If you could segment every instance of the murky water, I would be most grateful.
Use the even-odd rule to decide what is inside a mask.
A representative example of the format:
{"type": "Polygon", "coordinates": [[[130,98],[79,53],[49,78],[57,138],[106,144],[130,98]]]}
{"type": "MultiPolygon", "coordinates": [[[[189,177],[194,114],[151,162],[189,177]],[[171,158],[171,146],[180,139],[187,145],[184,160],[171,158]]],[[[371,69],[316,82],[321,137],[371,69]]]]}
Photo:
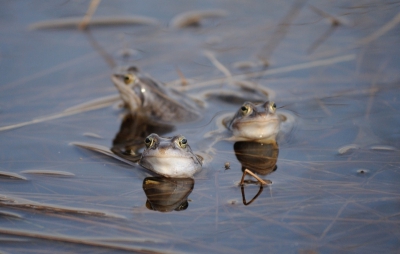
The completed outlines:
{"type": "Polygon", "coordinates": [[[281,2],[249,1],[245,3],[227,1],[175,2],[148,1],[141,3],[126,1],[102,1],[95,16],[142,15],[158,19],[158,25],[92,27],[89,35],[76,29],[28,30],[29,25],[39,21],[85,15],[88,1],[3,1],[0,10],[0,128],[59,113],[73,106],[117,93],[110,79],[112,69],[98,49],[104,50],[116,64],[134,64],[157,79],[181,89],[179,71],[190,81],[184,92],[193,96],[212,90],[201,120],[164,129],[165,135],[184,134],[195,152],[207,149],[213,139],[203,137],[206,133],[218,129],[220,116],[235,112],[242,103],[241,99],[221,101],[221,89],[252,97],[229,84],[223,73],[205,56],[204,50],[210,51],[236,78],[252,82],[269,91],[269,96],[278,106],[279,110],[294,117],[294,125],[279,139],[276,147],[221,141],[214,145],[212,159],[193,181],[168,181],[150,177],[140,166],[130,166],[101,154],[72,146],[70,142],[82,142],[111,147],[123,121],[123,111],[114,104],[94,110],[47,120],[0,132],[0,253],[90,252],[94,253],[124,251],[241,253],[247,251],[256,253],[275,252],[293,253],[360,252],[399,252],[400,246],[400,155],[400,96],[399,4],[388,1],[313,1],[281,2]],[[228,16],[204,20],[200,27],[179,29],[167,26],[174,16],[186,10],[222,9],[228,11],[228,16]],[[253,183],[241,188],[238,184],[242,176],[242,164],[255,163],[242,151],[254,151],[259,154],[260,177],[273,183],[261,188],[253,183]],[[239,60],[259,63],[259,56],[268,58],[270,66],[266,69],[259,65],[246,70],[234,68],[239,60]],[[333,28],[318,9],[346,21],[333,28]],[[121,57],[120,52],[129,49],[133,52],[128,58],[121,57]]]}

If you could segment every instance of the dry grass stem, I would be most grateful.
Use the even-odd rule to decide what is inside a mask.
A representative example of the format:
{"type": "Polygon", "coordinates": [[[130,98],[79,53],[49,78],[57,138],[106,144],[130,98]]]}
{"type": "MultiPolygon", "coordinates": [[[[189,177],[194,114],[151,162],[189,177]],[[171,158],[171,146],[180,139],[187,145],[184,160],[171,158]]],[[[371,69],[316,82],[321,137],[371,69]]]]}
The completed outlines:
{"type": "Polygon", "coordinates": [[[89,210],[78,208],[69,207],[50,204],[41,203],[26,199],[15,197],[0,195],[0,206],[12,207],[28,209],[41,210],[47,212],[63,213],[76,214],[87,215],[92,216],[105,217],[121,219],[125,219],[125,217],[117,214],[96,210],[89,210]]]}
{"type": "Polygon", "coordinates": [[[223,17],[229,14],[224,10],[203,10],[201,11],[190,11],[179,14],[172,19],[170,23],[170,26],[176,28],[181,28],[193,26],[199,26],[202,19],[209,18],[214,18],[223,17]]]}
{"type": "Polygon", "coordinates": [[[27,178],[25,178],[25,177],[15,173],[10,172],[0,171],[0,177],[14,179],[23,180],[27,180],[27,178]]]}
{"type": "MultiPolygon", "coordinates": [[[[155,25],[159,24],[158,20],[149,17],[139,16],[120,16],[116,17],[112,16],[106,16],[102,17],[92,17],[88,25],[93,26],[107,26],[130,25],[155,25]]],[[[35,23],[29,26],[29,29],[33,30],[44,29],[51,29],[72,28],[76,28],[82,21],[82,17],[73,17],[69,18],[65,18],[53,20],[43,21],[35,23]]]]}
{"type": "Polygon", "coordinates": [[[251,171],[247,169],[246,168],[243,172],[242,179],[241,177],[240,185],[243,186],[244,184],[244,179],[246,174],[248,174],[254,177],[254,178],[258,180],[261,185],[267,185],[267,183],[262,179],[255,174],[251,171]]]}
{"type": "Polygon", "coordinates": [[[367,44],[377,39],[388,32],[389,31],[396,27],[400,21],[400,13],[398,13],[395,17],[379,29],[370,35],[360,40],[357,44],[367,44]]]}
{"type": "Polygon", "coordinates": [[[209,51],[205,51],[204,53],[206,57],[210,60],[215,67],[224,74],[229,84],[231,85],[233,84],[232,75],[230,71],[220,62],[218,61],[213,53],[209,51]]]}
{"type": "Polygon", "coordinates": [[[96,10],[101,0],[91,0],[89,7],[86,14],[79,25],[78,24],[78,29],[81,30],[85,30],[96,10]]]}
{"type": "Polygon", "coordinates": [[[181,85],[183,86],[187,86],[188,84],[188,82],[181,70],[178,68],[176,68],[176,70],[179,76],[181,81],[181,85]]]}
{"type": "Polygon", "coordinates": [[[137,253],[166,253],[164,252],[159,252],[154,250],[150,250],[144,249],[140,247],[130,246],[119,244],[108,243],[103,240],[95,241],[96,240],[74,237],[61,234],[48,234],[35,231],[22,230],[18,230],[5,228],[0,228],[0,234],[28,237],[46,240],[65,242],[68,243],[81,244],[94,247],[98,247],[114,249],[130,251],[137,253]]]}

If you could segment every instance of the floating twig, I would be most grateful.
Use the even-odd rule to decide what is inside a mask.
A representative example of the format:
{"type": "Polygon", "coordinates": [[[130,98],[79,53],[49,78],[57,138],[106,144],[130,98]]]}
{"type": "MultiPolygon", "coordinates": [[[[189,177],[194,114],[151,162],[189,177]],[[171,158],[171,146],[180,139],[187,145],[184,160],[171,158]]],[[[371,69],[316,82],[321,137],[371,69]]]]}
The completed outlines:
{"type": "Polygon", "coordinates": [[[373,150],[389,151],[396,151],[396,148],[391,146],[379,145],[375,145],[377,146],[371,146],[370,149],[373,150]]]}
{"type": "Polygon", "coordinates": [[[246,168],[243,172],[242,179],[241,177],[240,185],[243,186],[244,184],[244,179],[246,174],[248,174],[252,176],[256,179],[257,179],[260,184],[263,185],[267,185],[267,182],[266,182],[251,171],[247,169],[246,168]]]}
{"type": "Polygon", "coordinates": [[[107,107],[120,100],[120,95],[110,95],[112,96],[107,96],[100,98],[72,107],[68,108],[65,110],[59,113],[38,118],[28,121],[10,125],[0,127],[0,131],[4,131],[13,129],[25,126],[43,122],[52,120],[81,113],[98,109],[107,107]]]}
{"type": "Polygon", "coordinates": [[[136,166],[137,164],[133,162],[120,157],[112,152],[109,148],[104,146],[82,142],[71,142],[70,145],[72,145],[102,154],[113,158],[123,162],[127,164],[132,166],[136,166]]]}
{"type": "Polygon", "coordinates": [[[332,26],[327,30],[315,41],[314,42],[307,50],[307,54],[310,54],[314,52],[322,43],[326,41],[329,36],[336,30],[337,26],[332,26]]]}
{"type": "Polygon", "coordinates": [[[379,29],[370,35],[360,40],[359,40],[357,44],[367,44],[377,39],[388,32],[389,31],[396,27],[400,22],[400,13],[398,13],[395,17],[379,29]]]}
{"type": "MultiPolygon", "coordinates": [[[[136,253],[155,253],[153,254],[162,253],[169,253],[171,252],[159,251],[152,249],[146,249],[142,247],[138,246],[130,246],[118,243],[107,242],[107,239],[103,239],[99,238],[98,240],[89,238],[75,237],[57,233],[46,233],[35,231],[23,230],[19,230],[8,228],[1,227],[0,230],[0,234],[17,236],[28,237],[39,239],[56,241],[69,243],[80,244],[90,246],[129,251],[136,253]]],[[[112,237],[109,241],[113,241],[112,237]]],[[[132,240],[129,241],[132,243],[132,240]]]]}
{"type": "Polygon", "coordinates": [[[3,217],[8,217],[20,219],[24,218],[20,215],[16,213],[5,211],[0,211],[0,217],[5,216],[3,217]]]}
{"type": "Polygon", "coordinates": [[[232,75],[230,71],[220,62],[216,59],[215,55],[211,52],[206,50],[205,52],[204,50],[204,55],[210,60],[213,65],[225,75],[227,80],[229,84],[233,84],[232,75]]]}
{"type": "Polygon", "coordinates": [[[83,136],[94,138],[99,139],[103,139],[103,137],[95,133],[88,132],[84,132],[86,133],[83,133],[83,136]]]}
{"type": "MultiPolygon", "coordinates": [[[[106,107],[120,100],[120,95],[112,95],[93,100],[89,102],[72,107],[60,113],[39,118],[29,121],[0,127],[0,131],[9,130],[29,125],[43,122],[81,113],[106,107]]],[[[355,53],[346,55],[308,62],[263,71],[245,74],[234,75],[235,80],[246,78],[254,78],[276,74],[279,74],[308,69],[316,67],[327,66],[335,64],[354,60],[356,57],[355,53]]],[[[201,82],[199,82],[190,86],[182,87],[176,87],[177,90],[190,90],[198,88],[203,88],[224,82],[228,79],[224,77],[201,82]]],[[[168,82],[169,86],[178,84],[182,81],[179,79],[178,81],[168,82]]]]}
{"type": "Polygon", "coordinates": [[[89,7],[84,17],[79,25],[78,24],[78,29],[83,30],[85,30],[96,10],[101,0],[91,0],[89,7]]]}
{"type": "MultiPolygon", "coordinates": [[[[158,20],[149,17],[141,16],[120,16],[116,17],[112,16],[109,17],[105,16],[103,17],[95,17],[91,18],[91,19],[87,25],[94,26],[107,26],[130,25],[156,25],[159,23],[158,20]]],[[[82,17],[70,17],[72,18],[67,18],[38,22],[30,25],[28,28],[32,30],[45,29],[76,28],[82,21],[82,17]]]]}
{"type": "Polygon", "coordinates": [[[111,68],[115,68],[117,65],[115,61],[111,55],[107,53],[107,52],[97,41],[93,36],[90,30],[86,30],[85,33],[92,47],[105,61],[109,66],[111,68]]]}
{"type": "Polygon", "coordinates": [[[308,54],[310,54],[325,41],[326,41],[329,36],[335,31],[337,27],[345,24],[345,23],[349,24],[346,22],[314,6],[310,5],[309,6],[311,10],[312,10],[319,15],[329,20],[329,21],[331,25],[329,29],[324,33],[311,45],[307,51],[308,54]]]}
{"type": "MultiPolygon", "coordinates": [[[[236,81],[237,80],[249,78],[256,78],[268,76],[270,75],[286,73],[296,71],[318,67],[331,65],[344,62],[351,61],[357,58],[355,54],[349,54],[347,55],[339,56],[303,63],[297,64],[261,71],[243,74],[233,75],[236,81]]],[[[199,82],[188,87],[182,88],[177,87],[178,90],[189,90],[207,87],[225,82],[227,80],[226,76],[221,78],[217,78],[209,80],[203,82],[199,82]]],[[[167,83],[168,86],[179,84],[180,80],[167,83]]]]}
{"type": "Polygon", "coordinates": [[[359,149],[361,147],[358,145],[354,144],[351,144],[343,146],[338,149],[339,154],[344,154],[350,151],[351,150],[359,149]]]}
{"type": "Polygon", "coordinates": [[[77,214],[88,215],[92,216],[107,217],[125,219],[125,217],[117,214],[96,210],[89,210],[69,207],[57,205],[41,203],[21,198],[2,195],[0,195],[0,206],[13,207],[21,208],[38,210],[42,210],[48,212],[62,213],[77,214]]]}
{"type": "Polygon", "coordinates": [[[0,172],[0,177],[13,179],[22,180],[27,180],[27,178],[16,173],[1,171],[0,172]]]}
{"type": "Polygon", "coordinates": [[[63,177],[75,176],[75,174],[68,172],[64,171],[50,170],[43,170],[39,169],[35,170],[36,169],[32,170],[26,170],[21,172],[21,173],[28,174],[39,174],[43,175],[58,176],[65,176],[63,177]]]}
{"type": "Polygon", "coordinates": [[[261,51],[258,55],[259,59],[263,62],[265,66],[269,66],[269,59],[271,56],[273,52],[284,38],[286,35],[289,29],[292,22],[297,16],[300,10],[303,6],[305,4],[306,0],[296,0],[291,7],[289,11],[286,15],[277,26],[266,45],[265,45],[261,51]]]}
{"type": "Polygon", "coordinates": [[[184,86],[188,85],[188,81],[187,80],[180,69],[178,68],[176,68],[176,70],[179,76],[181,81],[181,85],[184,86]]]}
{"type": "Polygon", "coordinates": [[[328,19],[330,22],[332,26],[336,26],[343,25],[345,22],[334,16],[312,5],[309,5],[310,9],[311,9],[316,13],[323,17],[328,19]]]}
{"type": "Polygon", "coordinates": [[[190,11],[179,14],[172,19],[170,23],[170,26],[176,28],[181,28],[195,26],[199,26],[202,19],[209,18],[214,18],[223,17],[229,14],[228,13],[228,12],[224,10],[203,10],[199,11],[190,11]]]}

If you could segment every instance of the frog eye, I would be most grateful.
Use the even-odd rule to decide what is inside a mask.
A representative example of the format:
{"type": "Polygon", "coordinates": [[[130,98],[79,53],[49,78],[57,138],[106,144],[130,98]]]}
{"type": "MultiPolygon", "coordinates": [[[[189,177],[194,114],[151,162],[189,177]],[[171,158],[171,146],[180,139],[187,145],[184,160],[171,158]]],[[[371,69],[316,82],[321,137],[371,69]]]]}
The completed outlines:
{"type": "Polygon", "coordinates": [[[251,110],[249,106],[248,105],[244,105],[241,107],[241,111],[243,115],[247,115],[247,114],[251,113],[251,110]]]}
{"type": "Polygon", "coordinates": [[[181,136],[178,140],[178,143],[181,148],[186,148],[187,144],[187,140],[186,138],[182,136],[182,138],[181,136]]]}
{"type": "Polygon", "coordinates": [[[123,79],[124,83],[127,85],[128,85],[134,82],[135,80],[135,79],[134,75],[130,74],[128,74],[124,76],[123,79]]]}
{"type": "Polygon", "coordinates": [[[270,112],[275,112],[276,108],[276,104],[273,102],[272,101],[269,105],[269,108],[270,112]]]}
{"type": "Polygon", "coordinates": [[[154,138],[150,136],[149,136],[144,140],[146,141],[144,141],[147,148],[151,147],[154,143],[154,138]]]}

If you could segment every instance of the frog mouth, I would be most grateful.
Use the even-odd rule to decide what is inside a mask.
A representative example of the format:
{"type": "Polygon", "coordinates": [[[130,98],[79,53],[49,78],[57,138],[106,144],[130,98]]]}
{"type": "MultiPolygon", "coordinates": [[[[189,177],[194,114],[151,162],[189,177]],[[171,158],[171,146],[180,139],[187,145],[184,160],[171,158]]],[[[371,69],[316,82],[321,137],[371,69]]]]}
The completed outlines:
{"type": "Polygon", "coordinates": [[[267,119],[260,118],[258,119],[249,119],[243,120],[239,123],[237,124],[266,124],[276,122],[278,122],[278,119],[273,118],[267,119]]]}
{"type": "Polygon", "coordinates": [[[243,129],[249,128],[252,129],[260,129],[264,128],[268,126],[275,125],[279,125],[279,120],[274,118],[269,118],[271,119],[249,119],[243,120],[239,122],[234,123],[233,126],[234,128],[243,129]]]}
{"type": "Polygon", "coordinates": [[[266,120],[260,121],[254,120],[237,123],[232,130],[235,136],[239,138],[249,139],[254,140],[259,140],[272,139],[276,136],[279,131],[279,122],[275,119],[266,120]]]}
{"type": "Polygon", "coordinates": [[[154,165],[152,166],[155,167],[170,167],[172,168],[186,165],[190,165],[191,163],[195,163],[193,158],[191,157],[174,156],[166,155],[147,155],[141,159],[141,163],[146,162],[146,164],[154,165]]]}
{"type": "Polygon", "coordinates": [[[158,174],[168,177],[190,177],[199,170],[201,169],[201,164],[195,162],[193,158],[184,157],[176,156],[160,156],[147,156],[141,159],[139,164],[143,167],[158,174]]]}

